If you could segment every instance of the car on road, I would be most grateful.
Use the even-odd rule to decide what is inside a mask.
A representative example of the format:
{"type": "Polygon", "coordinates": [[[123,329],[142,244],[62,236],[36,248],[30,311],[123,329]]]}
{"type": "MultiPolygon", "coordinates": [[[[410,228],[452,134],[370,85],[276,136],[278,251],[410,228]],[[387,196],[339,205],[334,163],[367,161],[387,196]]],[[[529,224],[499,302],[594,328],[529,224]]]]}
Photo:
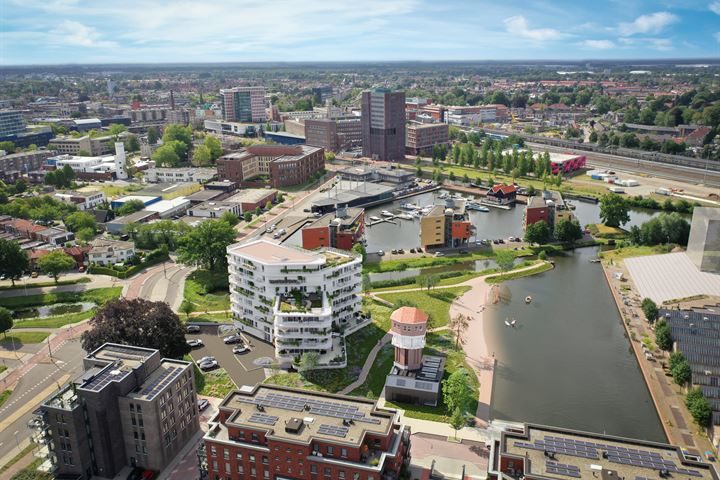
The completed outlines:
{"type": "Polygon", "coordinates": [[[201,411],[205,410],[209,405],[209,401],[206,399],[199,399],[197,402],[198,410],[201,411]]]}
{"type": "Polygon", "coordinates": [[[250,351],[250,348],[246,345],[244,344],[240,344],[233,347],[232,352],[235,354],[241,354],[246,353],[250,351]]]}
{"type": "Polygon", "coordinates": [[[189,333],[199,333],[201,329],[200,326],[196,325],[189,325],[186,327],[186,331],[189,333]]]}
{"type": "Polygon", "coordinates": [[[242,337],[240,335],[234,334],[224,338],[223,341],[226,344],[230,344],[237,343],[242,341],[242,337]]]}
{"type": "Polygon", "coordinates": [[[382,250],[378,250],[377,255],[380,256],[384,256],[385,254],[386,253],[382,250]]]}
{"type": "Polygon", "coordinates": [[[204,344],[202,340],[200,339],[193,339],[191,340],[187,340],[186,343],[189,347],[194,348],[198,348],[203,346],[204,344]]]}
{"type": "Polygon", "coordinates": [[[398,249],[398,254],[403,254],[405,253],[404,249],[400,248],[402,249],[398,249]]]}
{"type": "Polygon", "coordinates": [[[436,252],[435,255],[435,257],[441,257],[445,255],[443,252],[436,252]]]}
{"type": "Polygon", "coordinates": [[[215,360],[207,360],[209,361],[201,362],[197,365],[202,370],[209,370],[218,367],[218,362],[215,360]]]}

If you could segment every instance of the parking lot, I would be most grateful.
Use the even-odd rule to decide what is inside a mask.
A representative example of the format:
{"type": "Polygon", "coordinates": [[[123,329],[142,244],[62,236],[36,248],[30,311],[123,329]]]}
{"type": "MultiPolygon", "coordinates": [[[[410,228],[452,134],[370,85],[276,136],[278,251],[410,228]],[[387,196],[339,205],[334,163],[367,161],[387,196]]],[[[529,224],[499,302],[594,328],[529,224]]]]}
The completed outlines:
{"type": "Polygon", "coordinates": [[[201,332],[185,335],[188,340],[198,338],[204,342],[203,347],[193,349],[191,355],[195,361],[205,356],[214,356],[219,364],[219,368],[224,368],[238,387],[245,385],[252,386],[264,380],[265,360],[274,358],[274,346],[243,333],[246,344],[250,346],[250,351],[242,354],[235,354],[231,351],[235,345],[228,345],[223,343],[223,338],[231,333],[220,333],[216,325],[211,326],[201,326],[201,332]]]}

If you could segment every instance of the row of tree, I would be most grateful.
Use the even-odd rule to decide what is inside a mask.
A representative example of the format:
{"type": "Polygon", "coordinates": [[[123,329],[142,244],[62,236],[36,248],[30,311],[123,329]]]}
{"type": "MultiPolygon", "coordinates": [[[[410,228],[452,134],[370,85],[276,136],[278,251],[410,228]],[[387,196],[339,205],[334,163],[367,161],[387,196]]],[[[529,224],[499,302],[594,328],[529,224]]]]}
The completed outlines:
{"type": "Polygon", "coordinates": [[[524,240],[529,243],[533,243],[542,245],[550,242],[553,238],[558,241],[563,243],[572,244],[578,240],[582,239],[584,234],[581,226],[577,221],[569,219],[564,219],[559,221],[553,233],[547,224],[543,219],[528,226],[524,236],[524,240]]]}

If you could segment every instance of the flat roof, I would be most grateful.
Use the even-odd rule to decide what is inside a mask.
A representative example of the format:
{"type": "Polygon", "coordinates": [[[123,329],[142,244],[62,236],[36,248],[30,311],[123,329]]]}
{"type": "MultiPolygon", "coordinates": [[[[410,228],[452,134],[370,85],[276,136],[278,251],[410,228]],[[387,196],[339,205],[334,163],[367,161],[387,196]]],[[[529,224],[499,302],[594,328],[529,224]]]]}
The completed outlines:
{"type": "Polygon", "coordinates": [[[360,445],[364,440],[366,433],[385,435],[389,434],[395,422],[396,412],[389,409],[377,409],[375,401],[361,398],[292,389],[260,384],[251,391],[235,391],[228,395],[223,401],[219,408],[234,411],[227,421],[228,425],[238,424],[251,428],[269,431],[273,437],[309,443],[313,439],[320,439],[337,443],[360,445]],[[287,432],[285,426],[293,420],[300,420],[292,423],[301,427],[297,433],[287,432]]]}
{"type": "Polygon", "coordinates": [[[363,182],[362,185],[352,189],[340,189],[334,188],[330,191],[326,192],[328,196],[325,198],[319,198],[313,201],[313,205],[321,205],[344,204],[367,197],[377,196],[394,191],[396,187],[377,183],[363,182]]]}
{"type": "Polygon", "coordinates": [[[160,392],[164,391],[183,373],[191,366],[190,362],[163,358],[159,367],[154,370],[143,382],[136,391],[131,392],[126,396],[139,400],[144,400],[149,401],[154,399],[160,392]]]}
{"type": "Polygon", "coordinates": [[[364,212],[363,208],[351,207],[346,209],[347,215],[343,217],[337,216],[337,212],[328,213],[319,218],[308,226],[308,228],[322,227],[327,226],[331,223],[334,222],[338,223],[343,226],[348,226],[353,224],[364,212]]]}
{"type": "Polygon", "coordinates": [[[179,207],[186,205],[189,205],[190,201],[185,197],[181,196],[173,199],[167,200],[161,200],[152,204],[146,206],[144,210],[152,212],[163,212],[179,207]]]}
{"type": "Polygon", "coordinates": [[[209,201],[196,205],[190,209],[194,211],[200,210],[209,211],[226,211],[236,207],[239,205],[237,202],[221,201],[209,201]]]}
{"type": "Polygon", "coordinates": [[[285,245],[274,243],[265,239],[260,239],[245,243],[240,243],[232,245],[228,247],[228,253],[236,255],[240,255],[259,262],[270,264],[284,264],[290,262],[294,263],[319,264],[324,263],[325,258],[319,253],[309,251],[285,245]]]}
{"type": "Polygon", "coordinates": [[[228,198],[224,201],[240,203],[244,202],[257,202],[262,200],[271,195],[277,194],[277,190],[273,189],[246,189],[242,190],[228,198]]]}
{"type": "Polygon", "coordinates": [[[159,351],[157,350],[135,346],[107,343],[87,355],[87,358],[102,360],[111,363],[120,360],[125,364],[129,365],[134,368],[142,364],[150,357],[159,351]]]}
{"type": "Polygon", "coordinates": [[[161,197],[155,196],[133,195],[127,195],[116,199],[111,202],[116,203],[123,203],[134,200],[138,200],[144,203],[149,201],[153,201],[158,199],[161,197]]]}
{"type": "Polygon", "coordinates": [[[592,480],[599,479],[611,479],[642,480],[658,478],[660,470],[667,469],[674,478],[718,480],[714,468],[707,464],[685,460],[680,448],[665,444],[571,430],[533,425],[525,425],[525,432],[503,432],[501,439],[501,453],[512,455],[525,460],[524,471],[526,476],[565,480],[576,478],[592,480]],[[545,452],[554,452],[554,458],[547,457],[545,452]],[[610,477],[609,472],[615,473],[610,477]]]}
{"type": "Polygon", "coordinates": [[[630,275],[642,298],[650,298],[657,303],[700,295],[720,296],[720,275],[701,271],[695,266],[685,252],[677,252],[665,254],[628,258],[624,261],[630,275]]]}
{"type": "Polygon", "coordinates": [[[116,224],[127,224],[141,221],[145,219],[150,216],[157,215],[157,212],[145,210],[141,210],[125,216],[115,218],[107,223],[116,224]]]}
{"type": "Polygon", "coordinates": [[[186,199],[193,201],[199,201],[203,202],[211,200],[226,194],[226,192],[219,190],[212,190],[204,189],[187,196],[186,199]]]}

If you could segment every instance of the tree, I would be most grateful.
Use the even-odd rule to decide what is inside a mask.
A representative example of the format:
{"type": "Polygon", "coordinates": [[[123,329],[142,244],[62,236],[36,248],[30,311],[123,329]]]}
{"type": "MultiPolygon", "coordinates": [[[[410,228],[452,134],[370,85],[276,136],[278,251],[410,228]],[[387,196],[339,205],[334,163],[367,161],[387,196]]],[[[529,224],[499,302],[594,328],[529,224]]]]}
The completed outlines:
{"type": "Polygon", "coordinates": [[[498,250],[494,252],[495,254],[495,260],[500,270],[504,272],[512,269],[514,265],[515,255],[512,251],[508,250],[498,250]]]}
{"type": "Polygon", "coordinates": [[[213,136],[209,135],[205,137],[204,146],[208,148],[211,154],[212,161],[214,161],[221,156],[222,156],[223,152],[222,146],[220,140],[213,136]]]}
{"type": "Polygon", "coordinates": [[[194,311],[194,307],[193,303],[186,300],[184,300],[181,304],[179,310],[180,312],[185,314],[186,315],[186,319],[189,319],[190,314],[194,311]]]}
{"type": "Polygon", "coordinates": [[[610,193],[602,196],[600,200],[600,217],[606,226],[615,227],[626,224],[630,219],[628,212],[629,209],[626,201],[620,196],[614,193],[610,193]]]}
{"type": "Polygon", "coordinates": [[[159,137],[159,135],[158,131],[156,127],[149,127],[147,133],[147,137],[148,143],[152,145],[156,144],[159,137]]]}
{"type": "Polygon", "coordinates": [[[474,399],[474,394],[471,379],[468,371],[464,368],[459,368],[452,373],[447,379],[442,382],[443,399],[448,411],[454,411],[458,409],[463,413],[468,411],[474,399]]]}
{"type": "Polygon", "coordinates": [[[249,222],[251,221],[253,216],[252,212],[251,212],[248,211],[243,214],[243,218],[245,222],[249,222]]]}
{"type": "Polygon", "coordinates": [[[363,293],[367,295],[372,288],[372,283],[368,274],[363,274],[362,277],[362,289],[363,293]]]}
{"type": "Polygon", "coordinates": [[[0,333],[1,331],[6,338],[6,332],[13,328],[14,321],[12,316],[12,312],[6,308],[0,306],[0,333]]]}
{"type": "Polygon", "coordinates": [[[119,206],[115,212],[118,216],[123,216],[131,214],[141,210],[145,208],[145,204],[142,200],[132,199],[125,202],[120,207],[119,206]]]}
{"type": "Polygon", "coordinates": [[[210,150],[207,146],[203,145],[198,145],[193,151],[192,160],[192,164],[198,167],[207,166],[211,164],[212,158],[212,154],[210,150]]]}
{"type": "Polygon", "coordinates": [[[234,213],[229,211],[225,211],[220,217],[220,220],[225,222],[232,226],[236,225],[240,222],[240,218],[234,213]]]}
{"type": "Polygon", "coordinates": [[[301,354],[298,364],[298,369],[304,376],[311,372],[316,368],[319,363],[319,354],[316,352],[311,351],[301,354]]]}
{"type": "Polygon", "coordinates": [[[183,160],[187,154],[192,148],[192,128],[189,126],[185,126],[178,124],[172,124],[167,126],[166,125],[163,135],[163,143],[166,144],[170,142],[180,142],[184,147],[185,156],[178,153],[183,160]]]}
{"type": "Polygon", "coordinates": [[[676,362],[676,363],[670,370],[673,377],[674,382],[678,385],[683,386],[690,382],[692,377],[692,371],[690,366],[687,360],[683,357],[680,361],[676,362]]]}
{"type": "Polygon", "coordinates": [[[117,141],[117,139],[119,134],[124,132],[128,130],[126,126],[121,124],[113,123],[114,124],[110,124],[108,128],[110,135],[114,136],[117,141]]]}
{"type": "Polygon", "coordinates": [[[74,268],[76,264],[75,260],[61,250],[55,250],[39,258],[37,262],[39,268],[49,276],[51,276],[57,285],[59,275],[63,272],[68,271],[74,268]]]}
{"type": "Polygon", "coordinates": [[[694,420],[700,427],[709,427],[712,414],[712,410],[708,401],[700,387],[693,387],[686,396],[685,403],[694,420]]]}
{"type": "Polygon", "coordinates": [[[125,149],[129,152],[135,152],[140,150],[140,144],[138,139],[136,135],[132,134],[127,136],[124,143],[125,149]]]}
{"type": "Polygon", "coordinates": [[[180,164],[181,160],[173,145],[171,144],[164,144],[157,149],[153,154],[152,159],[156,164],[157,166],[161,166],[174,167],[180,164]]]}
{"type": "Polygon", "coordinates": [[[457,431],[463,427],[466,421],[465,416],[460,408],[455,408],[449,420],[450,426],[454,429],[455,433],[455,437],[457,438],[457,431]]]}
{"type": "Polygon", "coordinates": [[[656,304],[652,299],[648,298],[644,298],[641,303],[641,308],[648,322],[652,324],[656,321],[658,316],[659,312],[658,308],[656,304]]]}
{"type": "Polygon", "coordinates": [[[201,265],[209,270],[213,270],[217,267],[225,267],[227,260],[227,246],[231,244],[235,241],[235,231],[232,226],[225,222],[219,221],[203,222],[198,227],[191,230],[184,237],[180,238],[178,250],[180,262],[187,264],[201,265]]]}
{"type": "Polygon", "coordinates": [[[529,243],[543,244],[547,243],[550,238],[550,230],[547,224],[544,220],[540,220],[528,226],[525,233],[524,240],[529,243]]]}
{"type": "Polygon", "coordinates": [[[81,229],[75,234],[77,239],[81,241],[86,243],[92,240],[96,235],[96,231],[90,228],[84,228],[82,229],[81,229]]]}
{"type": "Polygon", "coordinates": [[[272,209],[272,203],[269,199],[265,204],[264,208],[267,212],[268,211],[272,209]]]}
{"type": "Polygon", "coordinates": [[[361,243],[357,243],[353,244],[351,251],[356,254],[360,255],[362,259],[362,261],[364,264],[367,258],[367,252],[365,246],[361,243]]]}
{"type": "Polygon", "coordinates": [[[469,322],[470,318],[463,314],[459,314],[454,317],[450,319],[450,323],[449,327],[452,333],[455,338],[455,348],[459,347],[460,345],[464,345],[466,341],[465,337],[465,333],[469,327],[469,322]]]}
{"type": "Polygon", "coordinates": [[[655,329],[656,343],[658,347],[665,351],[671,351],[673,344],[670,328],[665,319],[661,319],[655,322],[655,329]]]}
{"type": "Polygon", "coordinates": [[[133,299],[120,298],[107,301],[89,321],[91,329],[82,334],[82,348],[89,352],[108,342],[158,349],[162,357],[180,359],[191,350],[185,340],[185,329],[178,316],[166,302],[154,302],[143,299],[133,299]]]}
{"type": "Polygon", "coordinates": [[[571,244],[583,237],[583,232],[578,222],[568,219],[562,219],[557,225],[555,231],[555,235],[558,241],[571,244]]]}
{"type": "Polygon", "coordinates": [[[88,229],[92,230],[93,234],[97,231],[97,223],[94,216],[86,212],[79,211],[70,214],[64,218],[64,223],[68,230],[72,232],[77,232],[83,229],[88,229]]]}
{"type": "Polygon", "coordinates": [[[7,154],[11,154],[15,152],[15,144],[11,141],[3,141],[1,142],[0,143],[0,150],[4,150],[7,154]]]}
{"type": "Polygon", "coordinates": [[[426,278],[426,286],[427,290],[429,290],[435,287],[439,282],[439,277],[436,275],[427,275],[426,278]]]}
{"type": "Polygon", "coordinates": [[[29,261],[26,252],[20,248],[19,243],[12,240],[0,239],[0,273],[10,279],[13,285],[15,285],[15,280],[20,278],[29,267],[29,261]]]}

